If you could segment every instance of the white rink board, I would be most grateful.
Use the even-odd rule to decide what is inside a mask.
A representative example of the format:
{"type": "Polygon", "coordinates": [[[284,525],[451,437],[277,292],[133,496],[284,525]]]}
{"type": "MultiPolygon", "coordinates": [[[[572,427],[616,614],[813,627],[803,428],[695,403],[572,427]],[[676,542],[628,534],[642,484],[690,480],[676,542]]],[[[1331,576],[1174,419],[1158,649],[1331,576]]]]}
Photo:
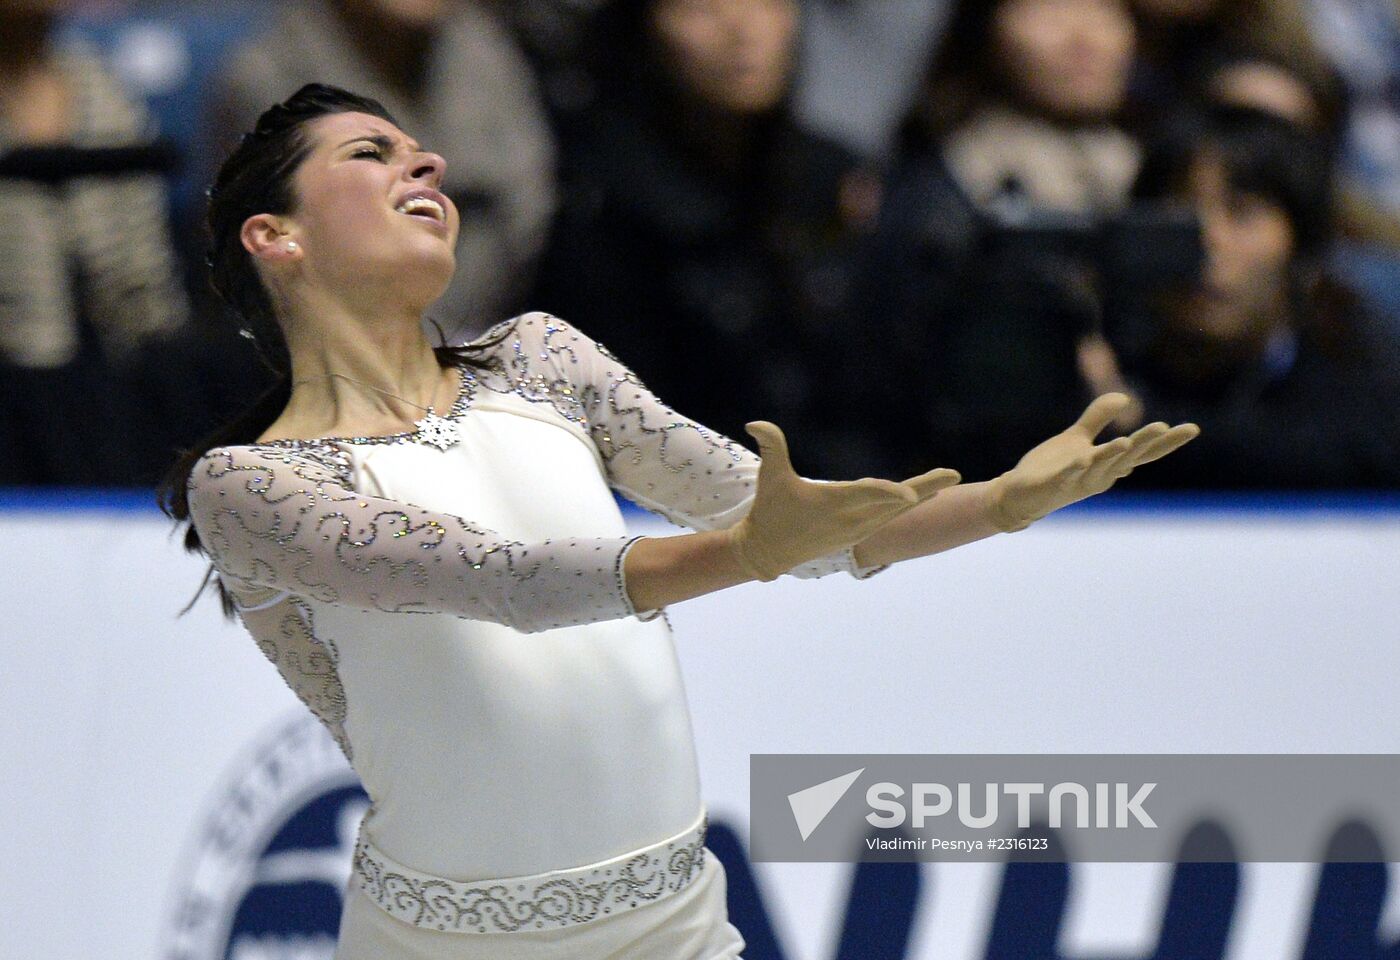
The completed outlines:
{"type": "MultiPolygon", "coordinates": [[[[1359,509],[1333,512],[1089,510],[939,556],[901,564],[863,583],[845,576],[747,585],[670,608],[699,743],[704,791],[711,813],[746,833],[749,754],[791,752],[914,753],[1394,752],[1400,667],[1399,511],[1359,509]]],[[[0,690],[8,865],[0,875],[0,897],[13,906],[0,926],[0,957],[168,957],[167,932],[194,838],[234,767],[301,707],[240,627],[223,624],[211,596],[181,620],[174,617],[201,581],[203,566],[182,552],[154,511],[101,509],[57,512],[14,508],[0,512],[5,621],[0,690]]],[[[1065,957],[1150,955],[1155,946],[1170,865],[1074,865],[1073,893],[1058,949],[1065,957]]],[[[996,865],[927,865],[909,957],[954,960],[981,958],[1000,881],[996,865]]],[[[1311,909],[1317,866],[1246,864],[1228,960],[1278,960],[1297,955],[1311,909]]],[[[792,960],[832,958],[851,870],[849,865],[756,864],[780,940],[792,960]]],[[[1400,938],[1400,907],[1393,882],[1382,932],[1400,938]]],[[[631,514],[638,532],[672,532],[645,514],[631,514]]]]}

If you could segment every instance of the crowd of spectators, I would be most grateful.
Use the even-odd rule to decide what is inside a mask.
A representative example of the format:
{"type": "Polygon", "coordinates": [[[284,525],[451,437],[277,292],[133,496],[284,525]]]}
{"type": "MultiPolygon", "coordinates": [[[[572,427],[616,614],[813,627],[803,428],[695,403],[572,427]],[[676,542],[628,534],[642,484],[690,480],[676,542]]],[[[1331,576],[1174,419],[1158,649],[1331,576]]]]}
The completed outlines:
{"type": "Polygon", "coordinates": [[[178,0],[0,0],[0,485],[152,485],[176,454],[260,394],[269,374],[207,286],[202,193],[222,157],[262,110],[309,81],[326,82],[380,99],[411,135],[448,159],[444,189],[462,213],[457,276],[428,318],[445,338],[463,339],[528,308],[560,314],[606,345],[675,409],[745,444],[744,422],[771,419],[786,431],[797,470],[814,477],[901,476],[949,465],[978,480],[1008,468],[1028,445],[1067,424],[1091,396],[1117,389],[1134,397],[1115,430],[1158,419],[1200,422],[1204,433],[1173,459],[1123,485],[1217,489],[1394,489],[1400,487],[1400,0],[178,0]]]}

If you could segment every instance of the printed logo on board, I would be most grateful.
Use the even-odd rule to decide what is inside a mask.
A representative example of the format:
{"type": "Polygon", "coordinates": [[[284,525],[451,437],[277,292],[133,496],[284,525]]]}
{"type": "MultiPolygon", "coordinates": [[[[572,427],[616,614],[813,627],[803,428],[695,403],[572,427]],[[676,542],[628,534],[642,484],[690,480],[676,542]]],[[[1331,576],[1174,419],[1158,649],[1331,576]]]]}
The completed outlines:
{"type": "MultiPolygon", "coordinates": [[[[299,712],[295,719],[278,727],[234,766],[195,835],[173,887],[174,906],[161,933],[160,960],[332,960],[356,833],[369,801],[333,739],[312,714],[299,712]]],[[[1393,960],[1399,950],[1389,859],[1374,832],[1363,820],[1339,823],[1328,843],[1369,850],[1374,862],[1323,864],[1302,900],[1277,907],[1276,919],[1297,932],[1284,939],[1299,960],[1393,960]]],[[[926,863],[856,863],[848,887],[848,903],[833,905],[834,950],[826,955],[841,960],[901,960],[915,955],[910,944],[922,910],[949,910],[936,890],[930,899],[920,891],[934,877],[926,863]]],[[[1265,955],[1241,939],[1235,921],[1242,909],[1243,865],[1236,863],[1179,863],[1166,881],[1154,960],[1218,960],[1265,955]]],[[[977,911],[986,911],[986,940],[975,948],[977,956],[1062,958],[1059,935],[1071,914],[1071,875],[1088,873],[1090,864],[1012,862],[977,911]]],[[[796,954],[779,936],[766,907],[776,896],[762,890],[741,839],[722,817],[712,820],[706,843],[726,867],[732,921],[750,942],[743,955],[754,960],[783,960],[796,954]]],[[[792,795],[789,800],[800,829],[811,835],[863,771],[856,770],[792,795]]],[[[1184,845],[1230,842],[1220,825],[1203,821],[1182,841],[1184,845]]]]}
{"type": "Polygon", "coordinates": [[[331,960],[359,824],[370,803],[343,754],[324,726],[309,713],[299,712],[296,718],[279,726],[236,765],[192,841],[174,885],[174,907],[166,922],[159,956],[166,960],[331,960]]]}

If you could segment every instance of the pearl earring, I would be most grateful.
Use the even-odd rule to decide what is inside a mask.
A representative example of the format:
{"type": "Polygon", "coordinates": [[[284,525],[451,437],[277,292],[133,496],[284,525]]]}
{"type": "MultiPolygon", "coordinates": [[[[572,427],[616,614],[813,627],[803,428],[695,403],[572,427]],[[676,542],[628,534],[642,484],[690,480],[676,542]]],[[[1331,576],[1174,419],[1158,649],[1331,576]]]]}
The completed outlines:
{"type": "Polygon", "coordinates": [[[290,252],[299,249],[299,245],[294,241],[288,241],[286,245],[286,249],[290,252]]]}

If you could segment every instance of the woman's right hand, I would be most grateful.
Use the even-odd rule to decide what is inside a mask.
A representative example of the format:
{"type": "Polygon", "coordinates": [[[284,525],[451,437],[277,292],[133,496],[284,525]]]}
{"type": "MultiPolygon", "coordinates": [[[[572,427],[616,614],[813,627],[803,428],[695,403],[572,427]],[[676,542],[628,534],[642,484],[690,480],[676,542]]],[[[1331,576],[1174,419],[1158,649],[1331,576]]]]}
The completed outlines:
{"type": "Polygon", "coordinates": [[[746,423],[746,431],[758,442],[761,458],[755,495],[748,514],[729,530],[730,545],[745,570],[759,581],[771,581],[800,564],[862,541],[889,520],[962,480],[955,470],[939,468],[900,482],[870,477],[852,481],[823,481],[806,479],[796,474],[791,464],[785,438],[778,426],[765,420],[746,423]]]}

